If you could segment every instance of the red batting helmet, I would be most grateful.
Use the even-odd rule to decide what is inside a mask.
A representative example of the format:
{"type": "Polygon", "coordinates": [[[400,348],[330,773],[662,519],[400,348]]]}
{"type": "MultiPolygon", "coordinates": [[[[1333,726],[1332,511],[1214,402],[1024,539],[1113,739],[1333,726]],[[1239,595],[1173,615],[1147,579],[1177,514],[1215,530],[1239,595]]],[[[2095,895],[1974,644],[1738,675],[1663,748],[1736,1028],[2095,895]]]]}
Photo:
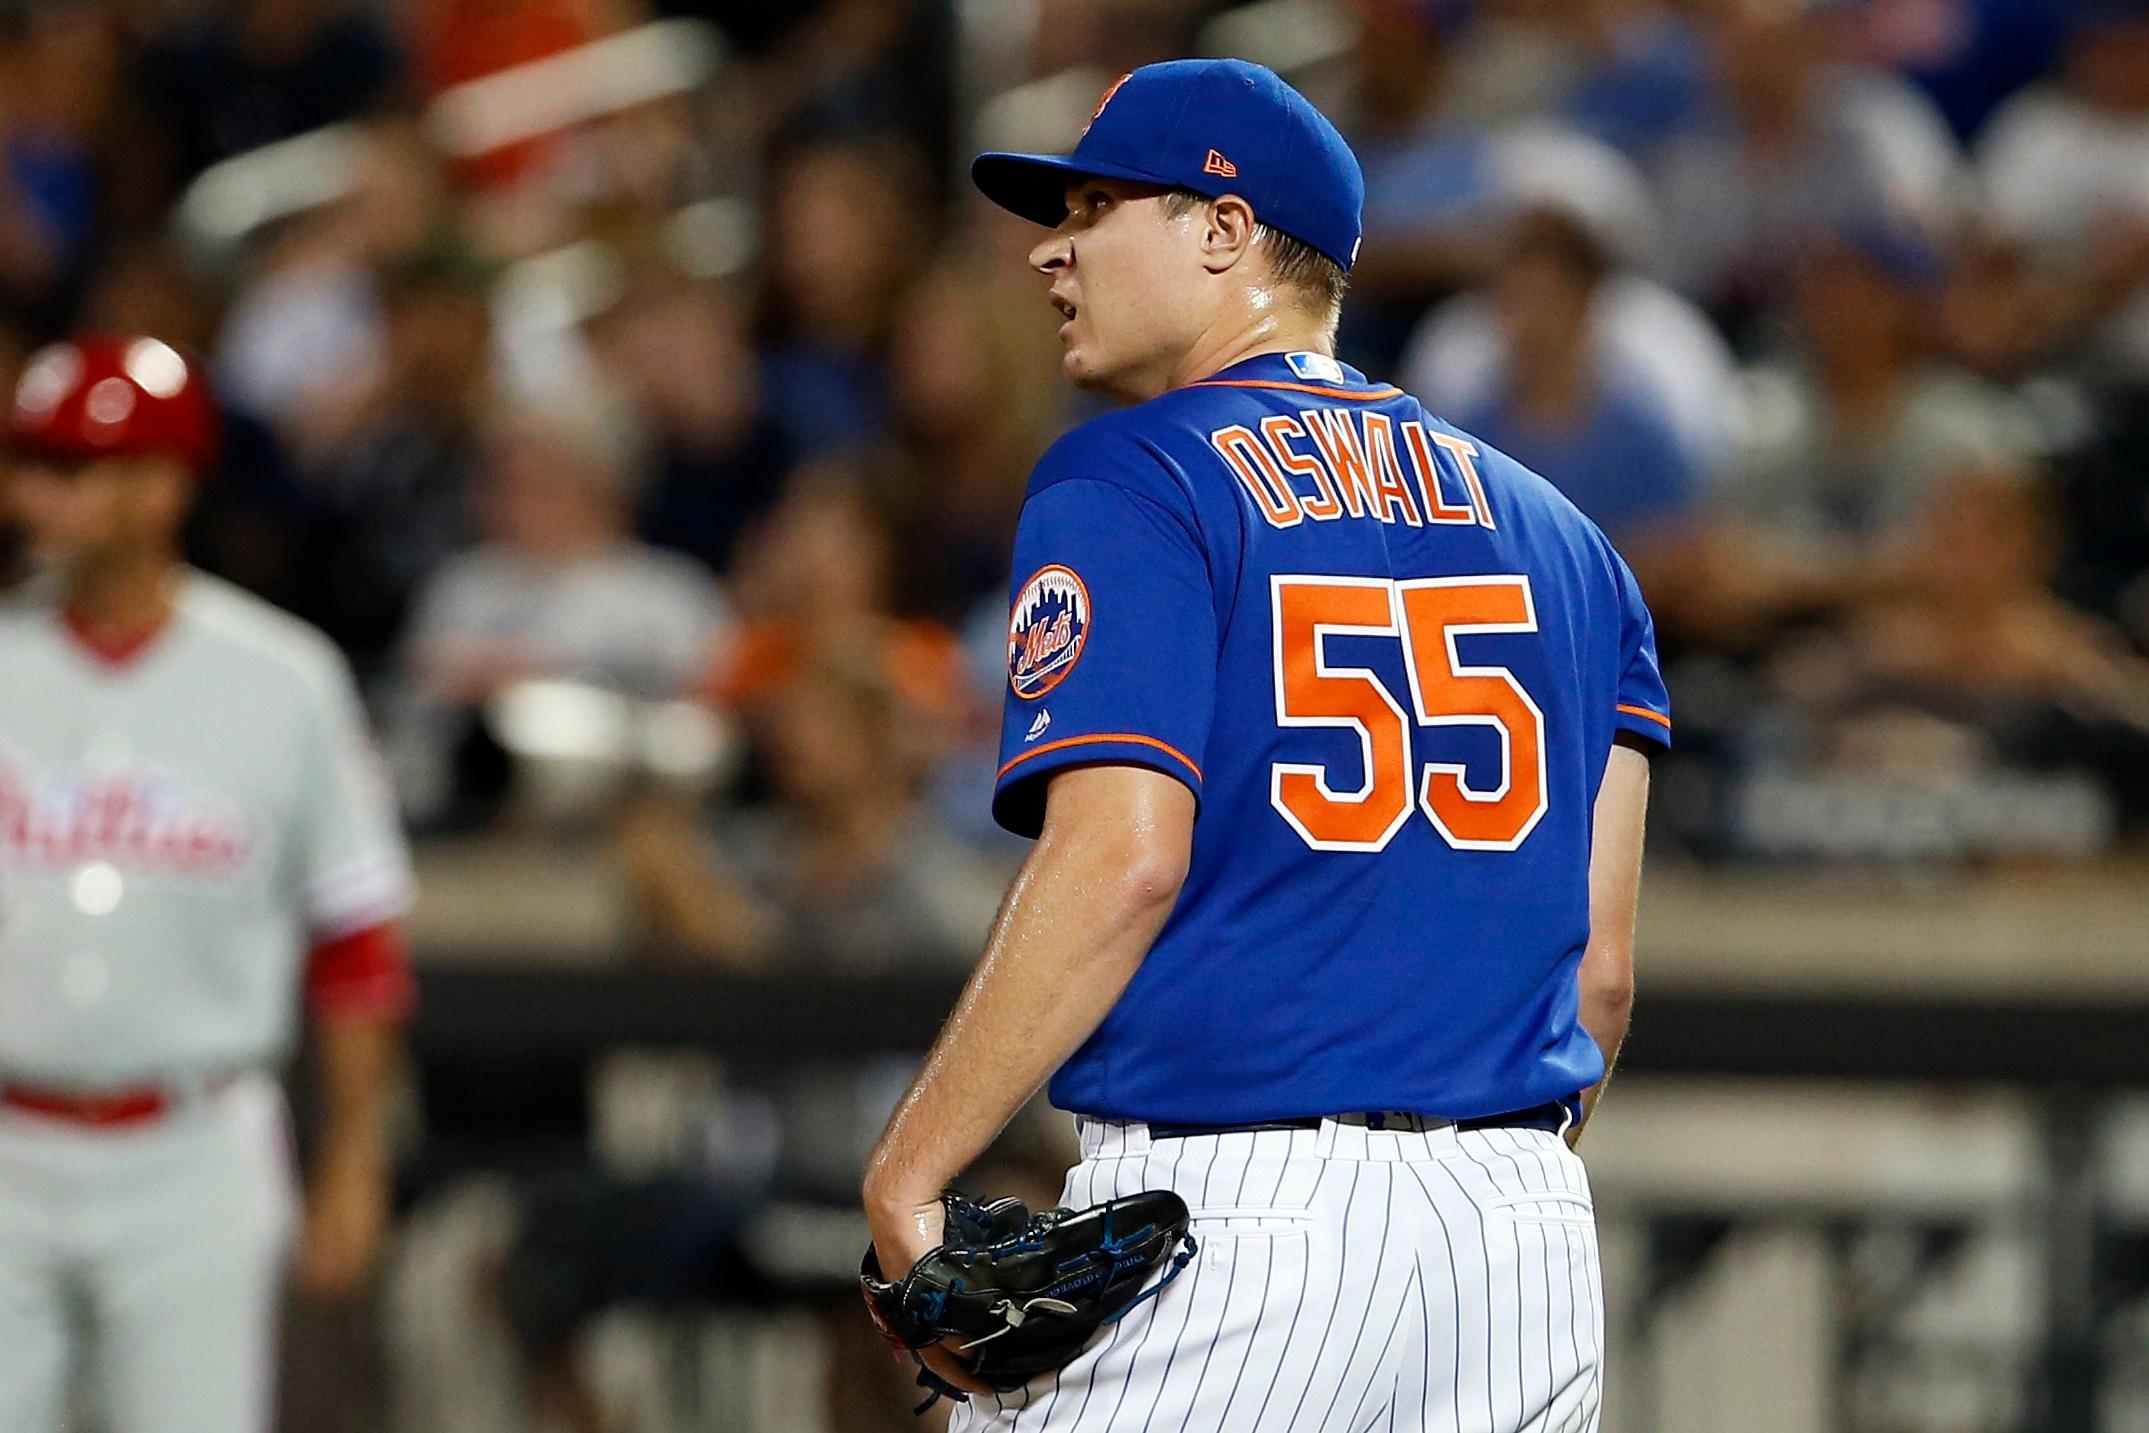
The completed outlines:
{"type": "Polygon", "coordinates": [[[182,460],[198,475],[206,475],[217,455],[219,420],[202,367],[170,344],[145,336],[82,336],[47,346],[30,357],[17,384],[8,424],[10,445],[20,453],[62,463],[79,463],[115,456],[168,455],[182,460]]]}

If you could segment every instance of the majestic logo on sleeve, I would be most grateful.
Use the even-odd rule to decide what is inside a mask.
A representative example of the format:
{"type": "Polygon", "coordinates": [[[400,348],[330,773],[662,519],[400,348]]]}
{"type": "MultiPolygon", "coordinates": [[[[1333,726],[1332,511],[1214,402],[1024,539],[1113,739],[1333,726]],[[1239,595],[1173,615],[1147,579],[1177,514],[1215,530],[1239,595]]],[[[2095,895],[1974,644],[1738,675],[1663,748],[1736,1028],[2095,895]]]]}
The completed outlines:
{"type": "Polygon", "coordinates": [[[0,864],[28,870],[57,870],[90,860],[105,860],[124,868],[192,878],[215,878],[231,874],[245,864],[253,847],[251,823],[237,805],[198,789],[175,773],[140,768],[95,772],[69,768],[27,769],[0,756],[0,864]]]}
{"type": "Polygon", "coordinates": [[[1085,648],[1091,620],[1089,595],[1079,576],[1066,566],[1050,565],[1039,570],[1024,585],[1012,608],[1008,652],[1010,686],[1017,696],[1028,701],[1041,697],[1067,677],[1085,648]]]}

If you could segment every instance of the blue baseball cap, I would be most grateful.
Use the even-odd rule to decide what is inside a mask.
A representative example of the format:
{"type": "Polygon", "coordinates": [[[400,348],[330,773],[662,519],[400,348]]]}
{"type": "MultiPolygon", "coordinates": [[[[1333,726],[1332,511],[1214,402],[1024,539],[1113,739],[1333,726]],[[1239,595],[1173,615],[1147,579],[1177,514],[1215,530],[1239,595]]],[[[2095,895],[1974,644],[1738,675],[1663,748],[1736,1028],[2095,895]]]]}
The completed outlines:
{"type": "Polygon", "coordinates": [[[1301,240],[1348,270],[1357,256],[1364,190],[1361,166],[1340,133],[1312,104],[1271,70],[1250,62],[1226,59],[1160,62],[1130,72],[1108,88],[1071,154],[1062,156],[996,152],[981,154],[971,164],[973,183],[993,203],[1034,222],[1056,228],[1066,216],[1065,185],[1074,176],[1098,176],[1193,190],[1212,198],[1234,193],[1250,203],[1259,222],[1301,240]]]}

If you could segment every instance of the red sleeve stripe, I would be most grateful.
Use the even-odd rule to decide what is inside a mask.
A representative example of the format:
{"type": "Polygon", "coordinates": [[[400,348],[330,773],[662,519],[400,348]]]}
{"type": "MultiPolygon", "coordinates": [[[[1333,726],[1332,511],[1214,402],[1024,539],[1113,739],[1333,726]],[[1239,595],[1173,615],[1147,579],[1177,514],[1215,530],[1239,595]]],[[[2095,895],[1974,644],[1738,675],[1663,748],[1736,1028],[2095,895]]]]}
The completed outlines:
{"type": "Polygon", "coordinates": [[[403,935],[398,925],[389,921],[315,944],[308,956],[305,980],[307,1007],[316,1015],[400,1018],[407,1016],[415,1004],[415,984],[403,935]]]}
{"type": "Polygon", "coordinates": [[[1106,733],[1067,738],[1047,743],[1012,759],[998,769],[996,780],[1003,778],[1012,770],[1023,763],[1056,751],[1093,744],[1131,744],[1153,748],[1166,754],[1185,766],[1199,782],[1203,779],[1200,769],[1191,759],[1171,745],[1160,740],[1140,734],[1106,733]]]}
{"type": "Polygon", "coordinates": [[[1629,704],[1621,703],[1616,705],[1619,712],[1640,717],[1659,724],[1669,730],[1673,724],[1669,717],[1646,708],[1629,704]]]}

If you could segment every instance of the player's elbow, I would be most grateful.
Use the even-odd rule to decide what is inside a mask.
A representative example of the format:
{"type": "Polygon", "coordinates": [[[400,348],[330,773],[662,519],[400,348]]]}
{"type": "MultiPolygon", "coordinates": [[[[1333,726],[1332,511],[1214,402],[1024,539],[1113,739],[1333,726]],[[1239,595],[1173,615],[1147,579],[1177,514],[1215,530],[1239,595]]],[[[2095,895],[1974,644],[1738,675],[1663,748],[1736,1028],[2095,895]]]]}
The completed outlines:
{"type": "Polygon", "coordinates": [[[1063,863],[1079,883],[1093,917],[1113,921],[1161,917],[1176,902],[1189,871],[1191,844],[1189,834],[1172,824],[1138,819],[1069,821],[1048,828],[1043,844],[1056,862],[1063,863]]]}
{"type": "Polygon", "coordinates": [[[1170,911],[1188,875],[1197,802],[1187,787],[1172,778],[1141,767],[1100,765],[1068,771],[1056,777],[1050,790],[1040,850],[1048,860],[1078,874],[1092,903],[1106,903],[1131,918],[1170,911]]]}
{"type": "Polygon", "coordinates": [[[1150,830],[1127,832],[1114,844],[1108,858],[1108,888],[1116,902],[1133,913],[1167,910],[1175,904],[1189,873],[1189,845],[1150,830]]]}
{"type": "Polygon", "coordinates": [[[1634,954],[1632,942],[1594,938],[1586,949],[1579,976],[1580,996],[1585,1020],[1593,1024],[1599,1019],[1610,1019],[1623,1023],[1631,1010],[1634,996],[1634,954]]]}

